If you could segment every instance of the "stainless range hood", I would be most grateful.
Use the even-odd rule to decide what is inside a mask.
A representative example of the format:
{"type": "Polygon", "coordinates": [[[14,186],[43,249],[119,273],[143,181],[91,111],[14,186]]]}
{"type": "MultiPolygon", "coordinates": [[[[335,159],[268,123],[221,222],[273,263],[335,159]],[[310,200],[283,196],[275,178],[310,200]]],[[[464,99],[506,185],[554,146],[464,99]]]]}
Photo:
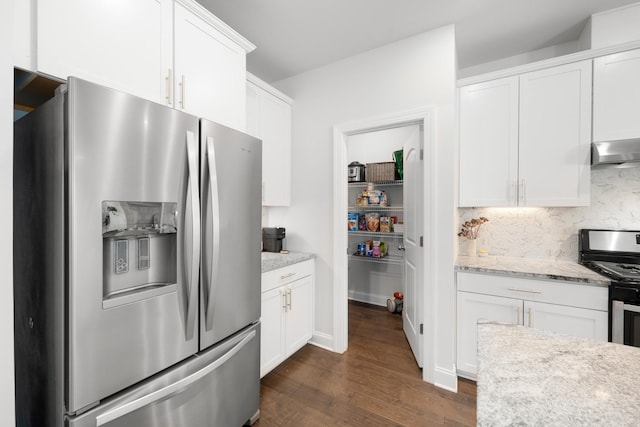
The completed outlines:
{"type": "Polygon", "coordinates": [[[598,142],[592,142],[592,148],[591,163],[593,168],[613,168],[640,167],[640,138],[632,139],[598,142]]]}

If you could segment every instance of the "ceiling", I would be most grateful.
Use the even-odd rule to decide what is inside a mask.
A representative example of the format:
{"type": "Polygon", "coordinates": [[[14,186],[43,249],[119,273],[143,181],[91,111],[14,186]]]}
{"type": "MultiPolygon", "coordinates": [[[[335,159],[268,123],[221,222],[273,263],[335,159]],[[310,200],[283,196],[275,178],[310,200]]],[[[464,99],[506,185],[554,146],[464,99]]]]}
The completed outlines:
{"type": "Polygon", "coordinates": [[[392,42],[449,24],[455,24],[459,68],[464,68],[570,41],[576,40],[591,14],[638,1],[635,0],[314,0],[197,0],[206,8],[258,47],[247,56],[247,70],[268,82],[274,82],[392,42]]]}

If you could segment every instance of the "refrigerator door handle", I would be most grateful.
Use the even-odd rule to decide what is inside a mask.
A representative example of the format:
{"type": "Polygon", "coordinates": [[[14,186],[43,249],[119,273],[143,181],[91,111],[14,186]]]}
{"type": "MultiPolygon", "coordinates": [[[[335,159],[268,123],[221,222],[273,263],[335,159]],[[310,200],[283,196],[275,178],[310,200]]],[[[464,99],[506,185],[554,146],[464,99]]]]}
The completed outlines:
{"type": "Polygon", "coordinates": [[[234,356],[253,339],[256,337],[256,331],[252,330],[249,334],[240,341],[226,353],[212,363],[174,383],[108,411],[96,417],[96,427],[100,426],[127,415],[143,407],[166,398],[172,394],[176,393],[188,387],[217,369],[234,356]]]}
{"type": "Polygon", "coordinates": [[[213,228],[212,233],[212,244],[211,253],[208,258],[210,276],[207,285],[207,296],[205,316],[206,322],[206,329],[211,330],[213,326],[213,308],[214,298],[218,277],[218,271],[220,252],[220,211],[219,196],[218,179],[215,154],[214,137],[206,137],[206,152],[207,164],[209,171],[209,189],[211,193],[211,201],[212,223],[213,228]]]}
{"type": "MultiPolygon", "coordinates": [[[[195,134],[188,130],[186,135],[187,143],[188,175],[189,188],[191,192],[192,226],[192,234],[189,242],[185,247],[190,243],[192,256],[190,263],[188,274],[188,286],[186,318],[186,335],[189,340],[195,332],[195,324],[198,307],[197,302],[198,294],[197,290],[200,259],[200,238],[201,234],[200,219],[199,190],[198,186],[199,179],[198,175],[199,171],[197,157],[197,148],[195,134]]],[[[189,219],[185,218],[185,223],[189,219]]]]}

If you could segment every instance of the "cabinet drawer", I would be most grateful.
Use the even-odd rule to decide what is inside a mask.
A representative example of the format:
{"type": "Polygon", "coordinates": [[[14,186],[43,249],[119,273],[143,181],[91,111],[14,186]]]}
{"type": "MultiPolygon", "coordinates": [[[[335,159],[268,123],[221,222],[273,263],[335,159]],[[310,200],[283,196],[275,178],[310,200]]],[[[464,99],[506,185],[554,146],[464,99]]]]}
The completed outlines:
{"type": "Polygon", "coordinates": [[[293,264],[289,266],[263,273],[262,274],[261,284],[262,288],[262,292],[265,292],[275,288],[289,283],[293,281],[313,274],[314,266],[314,261],[311,259],[299,263],[293,264]]]}
{"type": "Polygon", "coordinates": [[[608,311],[608,288],[604,287],[578,284],[564,281],[528,279],[476,273],[456,272],[457,290],[526,300],[604,311],[608,311]]]}

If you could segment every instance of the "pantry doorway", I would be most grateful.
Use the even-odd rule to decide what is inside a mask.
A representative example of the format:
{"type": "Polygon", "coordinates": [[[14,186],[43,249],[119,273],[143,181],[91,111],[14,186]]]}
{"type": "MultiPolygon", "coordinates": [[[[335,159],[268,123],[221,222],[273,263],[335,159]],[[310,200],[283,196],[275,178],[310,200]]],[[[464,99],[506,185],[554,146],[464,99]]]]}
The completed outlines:
{"type": "MultiPolygon", "coordinates": [[[[353,258],[353,243],[346,226],[347,213],[353,205],[347,183],[347,166],[349,162],[349,141],[356,141],[361,135],[381,133],[390,129],[389,135],[393,134],[394,129],[419,129],[418,136],[410,138],[413,142],[407,144],[403,143],[405,167],[404,191],[403,211],[407,221],[403,238],[399,243],[405,250],[398,268],[402,273],[402,288],[406,294],[403,310],[403,329],[419,366],[423,367],[423,380],[433,382],[434,365],[433,360],[433,306],[434,280],[429,261],[432,257],[433,249],[429,239],[424,239],[425,234],[429,236],[433,226],[431,200],[433,180],[431,175],[433,154],[433,109],[427,108],[334,126],[334,340],[334,351],[343,352],[347,349],[348,341],[349,257],[353,258]]],[[[380,295],[374,295],[371,302],[380,306],[380,295]]]]}

